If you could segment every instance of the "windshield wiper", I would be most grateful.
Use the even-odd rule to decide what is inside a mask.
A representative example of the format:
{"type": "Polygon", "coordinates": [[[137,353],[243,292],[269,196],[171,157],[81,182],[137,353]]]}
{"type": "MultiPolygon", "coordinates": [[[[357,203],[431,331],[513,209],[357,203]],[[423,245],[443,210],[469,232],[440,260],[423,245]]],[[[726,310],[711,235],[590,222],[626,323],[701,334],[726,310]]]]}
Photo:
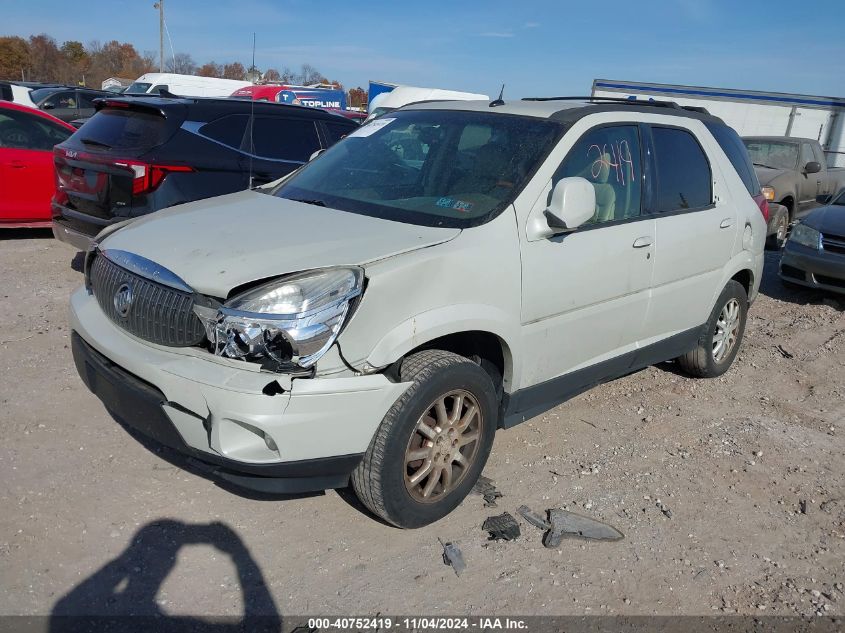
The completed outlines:
{"type": "Polygon", "coordinates": [[[317,199],[302,199],[290,198],[294,201],[312,205],[326,207],[326,205],[324,201],[317,199]]]}
{"type": "Polygon", "coordinates": [[[93,139],[83,138],[79,140],[84,144],[94,146],[102,147],[111,150],[112,146],[102,142],[93,139]]]}
{"type": "Polygon", "coordinates": [[[778,169],[777,167],[771,166],[766,164],[755,162],[754,161],[753,165],[771,169],[778,169]]]}

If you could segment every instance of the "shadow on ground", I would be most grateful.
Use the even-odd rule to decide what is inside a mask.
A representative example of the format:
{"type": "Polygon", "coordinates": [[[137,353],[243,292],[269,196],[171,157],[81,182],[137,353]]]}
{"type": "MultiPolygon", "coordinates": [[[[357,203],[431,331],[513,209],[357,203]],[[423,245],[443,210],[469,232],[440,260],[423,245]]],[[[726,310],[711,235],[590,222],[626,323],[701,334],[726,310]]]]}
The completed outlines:
{"type": "Polygon", "coordinates": [[[0,228],[0,241],[15,240],[26,240],[37,239],[50,240],[54,239],[51,228],[0,228]]]}
{"type": "MultiPolygon", "coordinates": [[[[140,528],[125,551],[75,587],[55,603],[51,616],[49,631],[55,633],[114,630],[133,631],[208,631],[226,633],[233,631],[250,631],[273,632],[282,631],[282,618],[267,587],[261,570],[236,532],[223,523],[187,524],[177,520],[163,519],[148,524],[140,528]],[[156,601],[156,596],[163,583],[175,566],[179,549],[193,545],[210,545],[230,558],[235,566],[245,612],[239,617],[204,618],[192,616],[174,616],[163,611],[156,601]]],[[[197,596],[218,591],[219,579],[197,576],[193,590],[197,596]]]]}

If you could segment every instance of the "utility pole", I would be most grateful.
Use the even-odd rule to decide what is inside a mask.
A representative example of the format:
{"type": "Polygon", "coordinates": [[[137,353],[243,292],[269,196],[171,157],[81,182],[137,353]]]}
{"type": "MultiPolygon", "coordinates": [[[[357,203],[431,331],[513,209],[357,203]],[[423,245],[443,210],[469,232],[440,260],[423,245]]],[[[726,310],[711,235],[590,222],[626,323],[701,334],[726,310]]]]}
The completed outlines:
{"type": "Polygon", "coordinates": [[[160,57],[159,72],[164,73],[164,0],[158,0],[153,6],[159,10],[160,45],[160,57]]]}

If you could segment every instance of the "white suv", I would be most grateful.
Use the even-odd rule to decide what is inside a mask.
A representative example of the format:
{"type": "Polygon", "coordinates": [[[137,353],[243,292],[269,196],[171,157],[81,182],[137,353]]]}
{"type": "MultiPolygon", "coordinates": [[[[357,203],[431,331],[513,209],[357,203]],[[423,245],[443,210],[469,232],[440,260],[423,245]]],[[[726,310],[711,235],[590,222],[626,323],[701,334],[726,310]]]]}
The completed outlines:
{"type": "Polygon", "coordinates": [[[86,285],[72,295],[73,354],[81,377],[119,421],[189,456],[216,477],[250,489],[284,493],[351,485],[368,509],[398,527],[419,527],[443,517],[460,503],[482,472],[497,429],[510,427],[600,383],[657,362],[674,358],[692,376],[722,375],[735,359],[762,271],[766,223],[752,196],[758,186],[740,138],[718,118],[672,104],[556,99],[513,102],[447,102],[410,105],[367,124],[286,179],[263,188],[182,205],[103,232],[86,258],[86,285]]]}

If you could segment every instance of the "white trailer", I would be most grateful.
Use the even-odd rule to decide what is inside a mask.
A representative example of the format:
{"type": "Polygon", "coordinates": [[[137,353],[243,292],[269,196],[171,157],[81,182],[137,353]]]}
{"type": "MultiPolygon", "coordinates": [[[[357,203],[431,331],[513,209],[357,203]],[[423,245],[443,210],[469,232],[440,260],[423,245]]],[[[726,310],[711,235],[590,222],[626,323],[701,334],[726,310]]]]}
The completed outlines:
{"type": "Polygon", "coordinates": [[[787,136],[817,139],[824,149],[829,167],[845,167],[845,98],[688,86],[601,79],[594,79],[591,96],[616,98],[670,100],[684,106],[704,107],[711,113],[721,118],[743,136],[787,136]]]}

